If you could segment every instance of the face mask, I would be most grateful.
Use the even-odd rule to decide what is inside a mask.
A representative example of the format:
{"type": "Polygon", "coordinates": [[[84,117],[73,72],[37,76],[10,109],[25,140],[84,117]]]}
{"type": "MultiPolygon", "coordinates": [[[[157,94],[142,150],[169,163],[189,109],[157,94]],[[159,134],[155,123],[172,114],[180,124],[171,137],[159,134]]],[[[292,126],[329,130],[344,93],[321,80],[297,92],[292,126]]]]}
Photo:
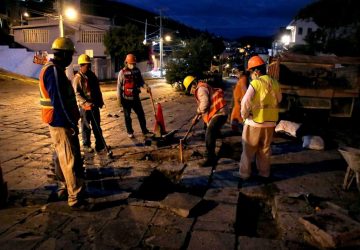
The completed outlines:
{"type": "Polygon", "coordinates": [[[134,70],[134,64],[128,64],[128,66],[127,67],[132,70],[133,68],[134,70]]]}
{"type": "Polygon", "coordinates": [[[190,90],[190,94],[193,95],[195,94],[196,87],[193,83],[190,90]]]}

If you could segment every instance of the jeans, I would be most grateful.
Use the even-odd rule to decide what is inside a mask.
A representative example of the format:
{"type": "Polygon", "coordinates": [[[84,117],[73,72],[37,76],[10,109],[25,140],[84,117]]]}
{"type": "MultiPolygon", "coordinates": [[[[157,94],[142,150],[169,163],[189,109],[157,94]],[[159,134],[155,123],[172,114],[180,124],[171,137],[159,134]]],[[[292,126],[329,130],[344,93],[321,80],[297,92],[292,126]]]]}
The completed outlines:
{"type": "Polygon", "coordinates": [[[212,160],[216,158],[215,150],[216,146],[216,139],[220,137],[221,133],[221,127],[226,123],[227,119],[227,115],[217,115],[212,118],[207,126],[205,134],[206,154],[206,158],[212,160]]]}
{"type": "Polygon", "coordinates": [[[122,98],[121,103],[123,107],[125,122],[127,133],[130,134],[134,133],[134,131],[132,127],[131,110],[133,109],[136,114],[138,118],[141,129],[143,134],[148,133],[148,128],[147,130],[145,116],[141,102],[142,101],[138,98],[134,98],[134,100],[127,100],[123,99],[122,98]]]}
{"type": "Polygon", "coordinates": [[[106,146],[103,144],[102,135],[102,130],[100,126],[100,112],[99,108],[93,106],[92,110],[85,110],[81,108],[80,109],[81,120],[82,140],[83,146],[87,146],[90,147],[91,145],[90,136],[91,138],[91,129],[92,129],[95,139],[95,146],[96,150],[100,150],[104,148],[106,146]]]}

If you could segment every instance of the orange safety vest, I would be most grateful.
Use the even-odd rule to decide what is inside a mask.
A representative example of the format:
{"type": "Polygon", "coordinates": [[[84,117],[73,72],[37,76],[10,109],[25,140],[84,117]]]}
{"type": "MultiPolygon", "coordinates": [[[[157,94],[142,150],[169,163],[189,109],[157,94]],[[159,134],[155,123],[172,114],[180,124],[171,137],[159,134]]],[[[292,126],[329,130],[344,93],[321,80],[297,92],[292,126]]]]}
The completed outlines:
{"type": "MultiPolygon", "coordinates": [[[[51,61],[48,63],[41,69],[39,77],[40,97],[41,113],[42,121],[49,124],[53,122],[55,113],[54,110],[49,94],[45,86],[44,79],[44,75],[47,69],[51,66],[55,67],[55,65],[51,61]]],[[[75,94],[69,96],[60,102],[64,101],[66,106],[72,107],[69,114],[64,109],[64,114],[68,122],[72,125],[74,125],[75,121],[77,122],[80,116],[79,111],[76,104],[75,94]],[[70,115],[71,117],[67,116],[70,115]],[[74,121],[71,120],[74,119],[74,121]]],[[[69,90],[73,91],[73,90],[71,85],[69,81],[69,90]]],[[[60,86],[56,86],[57,89],[60,86]]]]}
{"type": "Polygon", "coordinates": [[[218,88],[213,88],[206,83],[204,82],[199,82],[195,91],[195,96],[198,103],[199,103],[199,99],[197,97],[197,92],[199,87],[204,87],[208,89],[209,90],[210,106],[207,113],[203,115],[203,118],[204,122],[208,124],[214,115],[227,104],[224,98],[224,93],[222,89],[218,88]]]}
{"type": "Polygon", "coordinates": [[[40,97],[41,113],[42,121],[45,123],[51,123],[53,120],[54,108],[52,104],[47,90],[44,83],[44,76],[45,72],[48,68],[49,67],[55,65],[51,62],[49,62],[45,64],[45,65],[41,70],[39,77],[40,97]]]}

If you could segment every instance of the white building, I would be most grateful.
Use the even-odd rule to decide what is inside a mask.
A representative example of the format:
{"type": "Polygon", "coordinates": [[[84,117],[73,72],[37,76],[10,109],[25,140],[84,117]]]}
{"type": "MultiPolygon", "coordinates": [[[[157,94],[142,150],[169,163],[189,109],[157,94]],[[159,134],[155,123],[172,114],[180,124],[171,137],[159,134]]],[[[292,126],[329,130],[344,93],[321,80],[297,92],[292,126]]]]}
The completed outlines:
{"type": "MultiPolygon", "coordinates": [[[[69,68],[77,69],[77,59],[79,55],[84,53],[90,56],[93,60],[93,70],[100,79],[108,79],[113,78],[115,73],[111,63],[111,59],[105,53],[105,47],[103,43],[105,33],[109,30],[111,23],[110,18],[87,15],[82,14],[75,22],[64,20],[64,36],[69,38],[74,42],[76,51],[73,59],[73,63],[69,68]]],[[[28,18],[26,25],[14,26],[12,28],[12,34],[14,37],[14,41],[20,44],[31,51],[45,51],[49,54],[51,54],[51,44],[56,38],[60,36],[59,25],[59,21],[53,17],[49,16],[43,16],[45,17],[28,18]]]]}
{"type": "Polygon", "coordinates": [[[306,36],[312,32],[317,31],[318,27],[315,22],[314,22],[310,19],[307,20],[301,19],[297,20],[292,20],[288,26],[285,28],[290,31],[290,37],[289,44],[290,46],[297,45],[302,45],[306,44],[305,40],[304,40],[306,36]]]}

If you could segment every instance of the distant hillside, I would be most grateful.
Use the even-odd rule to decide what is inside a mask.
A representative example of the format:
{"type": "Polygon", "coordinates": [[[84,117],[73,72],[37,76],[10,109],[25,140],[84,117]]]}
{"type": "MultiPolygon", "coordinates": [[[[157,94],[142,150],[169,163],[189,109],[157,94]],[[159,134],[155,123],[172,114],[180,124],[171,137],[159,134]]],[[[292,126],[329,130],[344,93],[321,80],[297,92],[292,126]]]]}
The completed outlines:
{"type": "Polygon", "coordinates": [[[248,44],[250,44],[256,47],[260,47],[271,48],[272,40],[273,42],[273,37],[270,36],[266,37],[248,36],[244,37],[241,37],[237,39],[236,40],[241,43],[242,46],[244,46],[248,44]]]}
{"type": "MultiPolygon", "coordinates": [[[[160,12],[156,13],[148,11],[143,9],[123,3],[118,2],[113,0],[88,0],[81,2],[81,7],[83,12],[92,15],[96,15],[113,18],[114,24],[120,26],[130,22],[136,25],[141,29],[144,29],[145,25],[145,20],[147,20],[148,26],[148,34],[159,31],[159,18],[160,12]]],[[[183,39],[194,37],[198,35],[201,31],[185,25],[178,22],[174,20],[170,19],[165,16],[162,21],[164,31],[171,30],[177,33],[177,37],[178,36],[183,39]]]]}

